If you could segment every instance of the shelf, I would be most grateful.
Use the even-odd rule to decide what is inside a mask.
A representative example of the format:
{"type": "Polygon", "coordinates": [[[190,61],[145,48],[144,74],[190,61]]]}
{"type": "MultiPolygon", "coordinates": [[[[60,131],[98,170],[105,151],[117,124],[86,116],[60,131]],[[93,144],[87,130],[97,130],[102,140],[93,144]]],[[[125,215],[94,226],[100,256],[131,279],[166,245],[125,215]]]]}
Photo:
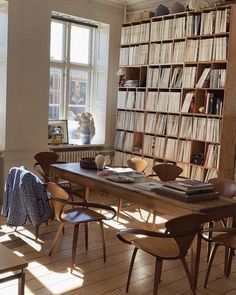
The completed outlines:
{"type": "Polygon", "coordinates": [[[126,70],[126,80],[138,80],[138,87],[119,87],[117,113],[117,136],[119,140],[118,156],[124,166],[127,158],[135,154],[149,159],[150,165],[157,161],[176,163],[183,168],[185,176],[203,180],[219,176],[233,179],[234,170],[236,139],[232,134],[236,134],[236,106],[234,99],[236,92],[234,75],[236,66],[236,60],[235,56],[236,44],[233,39],[236,29],[236,5],[226,5],[196,12],[190,11],[164,16],[154,17],[144,22],[133,22],[122,26],[121,64],[126,70]],[[191,164],[191,159],[201,154],[203,165],[191,164]],[[149,32],[149,39],[144,41],[144,29],[149,32]],[[134,150],[138,148],[140,152],[134,150]],[[135,32],[135,36],[131,34],[135,32]]]}

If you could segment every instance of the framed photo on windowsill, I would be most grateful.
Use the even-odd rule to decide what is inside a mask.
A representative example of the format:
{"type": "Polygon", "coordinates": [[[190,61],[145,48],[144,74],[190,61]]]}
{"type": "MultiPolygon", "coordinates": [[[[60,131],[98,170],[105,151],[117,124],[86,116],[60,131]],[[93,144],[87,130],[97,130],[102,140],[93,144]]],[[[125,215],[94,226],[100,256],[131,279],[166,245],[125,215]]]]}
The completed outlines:
{"type": "Polygon", "coordinates": [[[63,144],[68,144],[68,127],[67,120],[49,120],[48,123],[48,144],[56,145],[63,144]]]}

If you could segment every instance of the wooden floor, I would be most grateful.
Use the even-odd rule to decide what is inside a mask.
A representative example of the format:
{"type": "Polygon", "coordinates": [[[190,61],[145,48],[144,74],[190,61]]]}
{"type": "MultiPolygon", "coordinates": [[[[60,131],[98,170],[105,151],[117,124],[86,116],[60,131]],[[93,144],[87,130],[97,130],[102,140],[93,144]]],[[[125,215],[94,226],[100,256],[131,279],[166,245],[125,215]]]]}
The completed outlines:
{"type": "MultiPolygon", "coordinates": [[[[25,258],[29,263],[26,273],[26,284],[25,293],[29,294],[46,295],[50,294],[109,295],[120,295],[125,294],[125,287],[128,269],[133,247],[120,242],[116,237],[117,229],[129,226],[144,227],[151,227],[143,220],[147,215],[146,211],[142,209],[142,219],[136,207],[128,204],[124,204],[124,208],[118,222],[117,219],[107,222],[105,231],[107,252],[107,262],[103,263],[102,249],[99,226],[96,224],[89,225],[89,250],[85,252],[83,229],[81,231],[79,238],[79,245],[77,249],[76,265],[78,266],[72,275],[68,268],[71,251],[72,237],[72,227],[67,226],[65,233],[56,247],[51,257],[48,256],[49,248],[58,226],[58,221],[50,221],[49,226],[43,225],[40,228],[39,239],[36,243],[34,237],[34,228],[29,224],[19,228],[16,233],[13,228],[6,225],[5,219],[1,216],[0,242],[15,251],[15,253],[25,258]]],[[[211,295],[219,294],[236,295],[236,264],[234,260],[233,265],[232,272],[229,279],[224,278],[223,273],[223,250],[219,251],[215,260],[210,277],[207,290],[203,288],[203,282],[207,266],[206,261],[206,246],[203,244],[197,294],[211,295]]],[[[138,254],[134,267],[129,294],[136,295],[151,295],[153,286],[154,262],[154,258],[140,251],[138,254]]],[[[191,294],[189,287],[182,265],[178,262],[166,262],[165,260],[162,275],[162,280],[158,294],[163,295],[172,295],[191,294]]],[[[7,295],[17,294],[17,281],[12,281],[0,285],[0,295],[8,294],[7,295]]],[[[89,200],[96,201],[100,201],[117,206],[117,200],[108,196],[102,200],[100,195],[94,193],[89,200]]],[[[161,215],[157,220],[157,228],[170,217],[159,214],[161,215]]]]}

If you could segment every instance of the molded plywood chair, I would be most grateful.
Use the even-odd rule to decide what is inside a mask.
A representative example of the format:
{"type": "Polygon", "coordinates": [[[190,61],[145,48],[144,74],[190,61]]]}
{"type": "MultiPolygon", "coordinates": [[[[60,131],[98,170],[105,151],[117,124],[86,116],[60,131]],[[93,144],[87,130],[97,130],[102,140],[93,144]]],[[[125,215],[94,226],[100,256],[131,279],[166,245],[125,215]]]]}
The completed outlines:
{"type": "MultiPolygon", "coordinates": [[[[236,191],[236,182],[232,180],[224,178],[213,178],[208,181],[213,184],[216,191],[218,191],[222,197],[229,198],[233,198],[234,195],[235,197],[236,191]]],[[[209,232],[208,243],[208,251],[207,260],[209,260],[211,247],[211,243],[212,231],[209,232]]],[[[222,219],[221,221],[224,227],[228,226],[226,221],[222,219]]],[[[208,224],[209,227],[213,227],[214,222],[212,221],[211,220],[208,224]]]]}
{"type": "MultiPolygon", "coordinates": [[[[182,173],[183,169],[180,167],[174,164],[170,164],[165,163],[161,164],[158,164],[154,166],[153,166],[152,170],[156,173],[148,176],[150,177],[157,176],[160,180],[160,181],[164,182],[169,181],[173,181],[182,173]]],[[[155,209],[153,212],[153,227],[155,226],[156,214],[155,209]]],[[[148,221],[150,217],[150,213],[147,220],[148,221]]]]}
{"type": "Polygon", "coordinates": [[[156,295],[158,291],[158,285],[161,279],[161,275],[163,260],[173,260],[180,259],[182,263],[188,279],[193,294],[196,294],[192,278],[187,264],[185,258],[193,240],[196,234],[200,232],[203,224],[206,217],[205,214],[191,214],[172,219],[165,224],[166,229],[165,233],[151,231],[131,228],[121,229],[118,234],[118,237],[122,242],[135,245],[130,265],[126,288],[126,292],[128,292],[132,271],[137,251],[140,249],[150,254],[156,258],[154,284],[153,294],[156,295]],[[147,237],[135,238],[131,240],[127,240],[127,233],[134,235],[141,234],[147,237]],[[122,235],[125,234],[126,238],[122,235]]]}
{"type": "MultiPolygon", "coordinates": [[[[128,167],[140,173],[144,172],[148,165],[147,161],[141,158],[135,157],[128,159],[127,162],[128,167]]],[[[119,202],[117,210],[117,214],[118,216],[120,212],[122,207],[122,199],[119,199],[119,202]]]]}
{"type": "Polygon", "coordinates": [[[224,273],[226,277],[229,277],[231,271],[232,259],[234,255],[234,250],[236,250],[236,228],[207,228],[202,231],[202,238],[207,241],[208,241],[208,237],[207,240],[204,235],[206,233],[212,233],[211,240],[214,244],[211,251],[207,270],[204,284],[204,288],[208,287],[207,286],[209,276],[211,268],[217,249],[221,246],[225,247],[225,256],[224,273]],[[217,233],[216,235],[214,234],[217,233]]]}
{"type": "Polygon", "coordinates": [[[64,227],[65,223],[69,223],[73,224],[74,228],[72,248],[72,253],[70,263],[71,273],[73,270],[74,266],[79,229],[80,224],[85,224],[85,241],[86,249],[88,249],[88,223],[93,222],[98,222],[100,226],[103,248],[104,262],[106,262],[106,253],[104,233],[103,224],[103,220],[113,219],[116,214],[116,212],[112,207],[104,205],[94,203],[80,202],[69,202],[68,200],[69,196],[68,193],[56,184],[50,181],[47,185],[47,190],[51,193],[54,207],[55,215],[60,224],[50,250],[49,255],[51,255],[54,248],[57,242],[64,227]],[[112,213],[112,217],[107,217],[104,215],[95,211],[97,209],[101,209],[106,211],[112,213]],[[70,205],[77,206],[70,209],[65,210],[64,205],[70,205]]]}
{"type": "MultiPolygon", "coordinates": [[[[60,163],[66,163],[58,161],[59,156],[55,153],[54,152],[44,151],[45,152],[40,152],[34,155],[35,160],[37,161],[34,165],[35,170],[38,172],[46,183],[50,181],[51,180],[50,173],[50,166],[51,164],[60,163]]],[[[73,201],[73,196],[78,196],[82,199],[85,200],[85,191],[84,187],[80,186],[77,185],[65,180],[59,179],[58,184],[62,187],[69,193],[73,201]]]]}

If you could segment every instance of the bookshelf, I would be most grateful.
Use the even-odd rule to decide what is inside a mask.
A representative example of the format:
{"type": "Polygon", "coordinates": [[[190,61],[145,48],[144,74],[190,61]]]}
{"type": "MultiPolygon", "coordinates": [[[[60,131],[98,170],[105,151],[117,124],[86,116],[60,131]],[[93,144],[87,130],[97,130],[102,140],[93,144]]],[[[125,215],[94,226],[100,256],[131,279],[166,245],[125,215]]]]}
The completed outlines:
{"type": "Polygon", "coordinates": [[[232,179],[234,175],[235,163],[236,105],[235,101],[236,93],[236,43],[234,39],[236,32],[236,5],[226,5],[196,12],[192,11],[152,18],[123,24],[121,32],[120,67],[126,71],[124,86],[118,88],[117,111],[117,120],[115,144],[115,165],[126,165],[127,159],[134,155],[145,158],[149,164],[149,173],[153,165],[159,162],[171,162],[176,163],[183,168],[183,175],[194,179],[205,180],[218,176],[232,179]]]}

